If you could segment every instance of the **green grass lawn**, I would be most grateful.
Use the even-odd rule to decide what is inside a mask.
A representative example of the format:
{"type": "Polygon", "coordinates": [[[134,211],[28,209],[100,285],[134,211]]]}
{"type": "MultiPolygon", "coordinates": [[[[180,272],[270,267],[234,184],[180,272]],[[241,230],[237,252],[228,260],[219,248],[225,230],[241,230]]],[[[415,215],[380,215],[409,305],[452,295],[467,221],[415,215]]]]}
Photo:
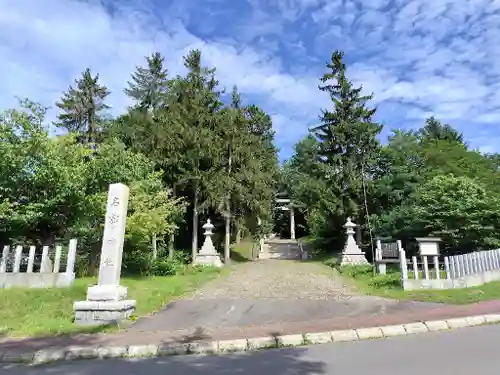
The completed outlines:
{"type": "Polygon", "coordinates": [[[400,272],[388,270],[388,275],[373,275],[372,267],[342,267],[341,273],[345,281],[364,294],[402,300],[411,300],[452,304],[466,304],[489,300],[500,299],[500,281],[491,282],[477,287],[456,289],[440,290],[432,290],[404,291],[400,285],[400,272]]]}
{"type": "MultiPolygon", "coordinates": [[[[90,332],[116,330],[120,327],[94,328],[84,328],[77,326],[73,323],[73,302],[86,299],[87,286],[95,284],[96,278],[82,278],[76,280],[70,288],[30,289],[22,288],[0,289],[0,336],[21,337],[28,337],[50,335],[56,335],[80,332],[90,332]]],[[[184,273],[173,276],[161,277],[122,277],[121,284],[128,287],[128,298],[137,300],[137,308],[134,316],[144,316],[157,311],[170,301],[194,289],[203,283],[218,276],[221,271],[213,268],[197,269],[188,268],[184,273]]]]}

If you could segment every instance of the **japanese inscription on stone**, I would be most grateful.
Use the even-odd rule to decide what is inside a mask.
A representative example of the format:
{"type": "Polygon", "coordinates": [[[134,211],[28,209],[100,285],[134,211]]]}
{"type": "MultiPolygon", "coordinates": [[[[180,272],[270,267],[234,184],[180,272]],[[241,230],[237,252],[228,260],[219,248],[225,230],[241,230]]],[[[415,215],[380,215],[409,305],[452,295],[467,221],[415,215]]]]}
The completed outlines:
{"type": "Polygon", "coordinates": [[[129,192],[128,187],[122,184],[112,184],[109,188],[102,245],[99,278],[98,285],[119,285],[121,269],[122,257],[124,238],[129,192]]]}

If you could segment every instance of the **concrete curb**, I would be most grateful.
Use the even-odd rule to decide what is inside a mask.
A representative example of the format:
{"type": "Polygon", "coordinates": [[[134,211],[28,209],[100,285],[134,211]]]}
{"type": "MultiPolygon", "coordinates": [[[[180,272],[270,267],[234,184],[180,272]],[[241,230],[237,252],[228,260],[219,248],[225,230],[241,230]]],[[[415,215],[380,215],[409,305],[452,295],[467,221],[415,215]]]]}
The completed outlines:
{"type": "Polygon", "coordinates": [[[65,348],[49,349],[44,349],[28,353],[9,354],[0,352],[0,363],[7,364],[17,364],[36,365],[65,360],[125,358],[143,358],[187,354],[220,354],[265,349],[269,348],[294,347],[306,345],[344,342],[400,336],[478,326],[488,324],[500,323],[500,314],[488,314],[443,320],[418,322],[396,325],[322,332],[297,334],[293,335],[273,336],[231,340],[224,340],[208,342],[178,343],[168,343],[145,345],[113,346],[70,346],[65,348]]]}

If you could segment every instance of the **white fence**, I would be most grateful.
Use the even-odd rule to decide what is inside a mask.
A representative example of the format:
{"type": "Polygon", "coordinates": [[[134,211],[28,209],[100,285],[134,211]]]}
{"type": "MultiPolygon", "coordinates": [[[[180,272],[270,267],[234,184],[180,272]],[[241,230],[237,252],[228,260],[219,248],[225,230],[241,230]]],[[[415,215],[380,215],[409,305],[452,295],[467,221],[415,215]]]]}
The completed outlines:
{"type": "Polygon", "coordinates": [[[400,258],[402,288],[405,290],[434,289],[443,289],[462,288],[478,286],[491,281],[500,280],[500,249],[485,251],[480,251],[462,255],[444,257],[444,263],[440,264],[438,256],[413,256],[410,263],[408,260],[404,249],[400,249],[400,258]]]}
{"type": "Polygon", "coordinates": [[[54,249],[43,245],[41,257],[36,255],[36,246],[29,246],[28,254],[25,253],[26,248],[20,245],[15,247],[11,253],[11,246],[4,246],[0,263],[0,288],[19,287],[37,288],[60,287],[66,287],[73,283],[75,276],[74,270],[75,264],[77,244],[77,239],[70,239],[68,249],[63,255],[63,246],[57,246],[54,249]],[[66,259],[64,272],[60,272],[62,258],[66,259]],[[39,268],[39,272],[35,272],[35,268],[39,268]],[[22,268],[25,269],[22,273],[22,268]]]}

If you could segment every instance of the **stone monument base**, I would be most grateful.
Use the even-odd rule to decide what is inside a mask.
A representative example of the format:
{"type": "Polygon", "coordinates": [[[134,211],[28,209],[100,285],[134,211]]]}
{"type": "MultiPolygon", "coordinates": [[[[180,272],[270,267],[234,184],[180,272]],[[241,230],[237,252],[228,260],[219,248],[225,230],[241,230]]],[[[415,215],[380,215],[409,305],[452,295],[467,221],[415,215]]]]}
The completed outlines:
{"type": "Polygon", "coordinates": [[[87,288],[87,301],[119,301],[127,299],[128,288],[120,285],[94,285],[87,288]]]}
{"type": "Polygon", "coordinates": [[[217,253],[213,254],[198,254],[192,264],[195,266],[210,266],[219,267],[219,268],[223,266],[223,264],[220,257],[217,253]]]}
{"type": "Polygon", "coordinates": [[[79,301],[74,303],[75,318],[74,322],[78,325],[104,325],[113,324],[129,318],[135,310],[136,302],[135,300],[122,300],[118,301],[79,301]]]}
{"type": "Polygon", "coordinates": [[[370,264],[367,260],[364,252],[357,252],[355,253],[342,253],[341,264],[341,266],[348,265],[368,265],[370,264]]]}

